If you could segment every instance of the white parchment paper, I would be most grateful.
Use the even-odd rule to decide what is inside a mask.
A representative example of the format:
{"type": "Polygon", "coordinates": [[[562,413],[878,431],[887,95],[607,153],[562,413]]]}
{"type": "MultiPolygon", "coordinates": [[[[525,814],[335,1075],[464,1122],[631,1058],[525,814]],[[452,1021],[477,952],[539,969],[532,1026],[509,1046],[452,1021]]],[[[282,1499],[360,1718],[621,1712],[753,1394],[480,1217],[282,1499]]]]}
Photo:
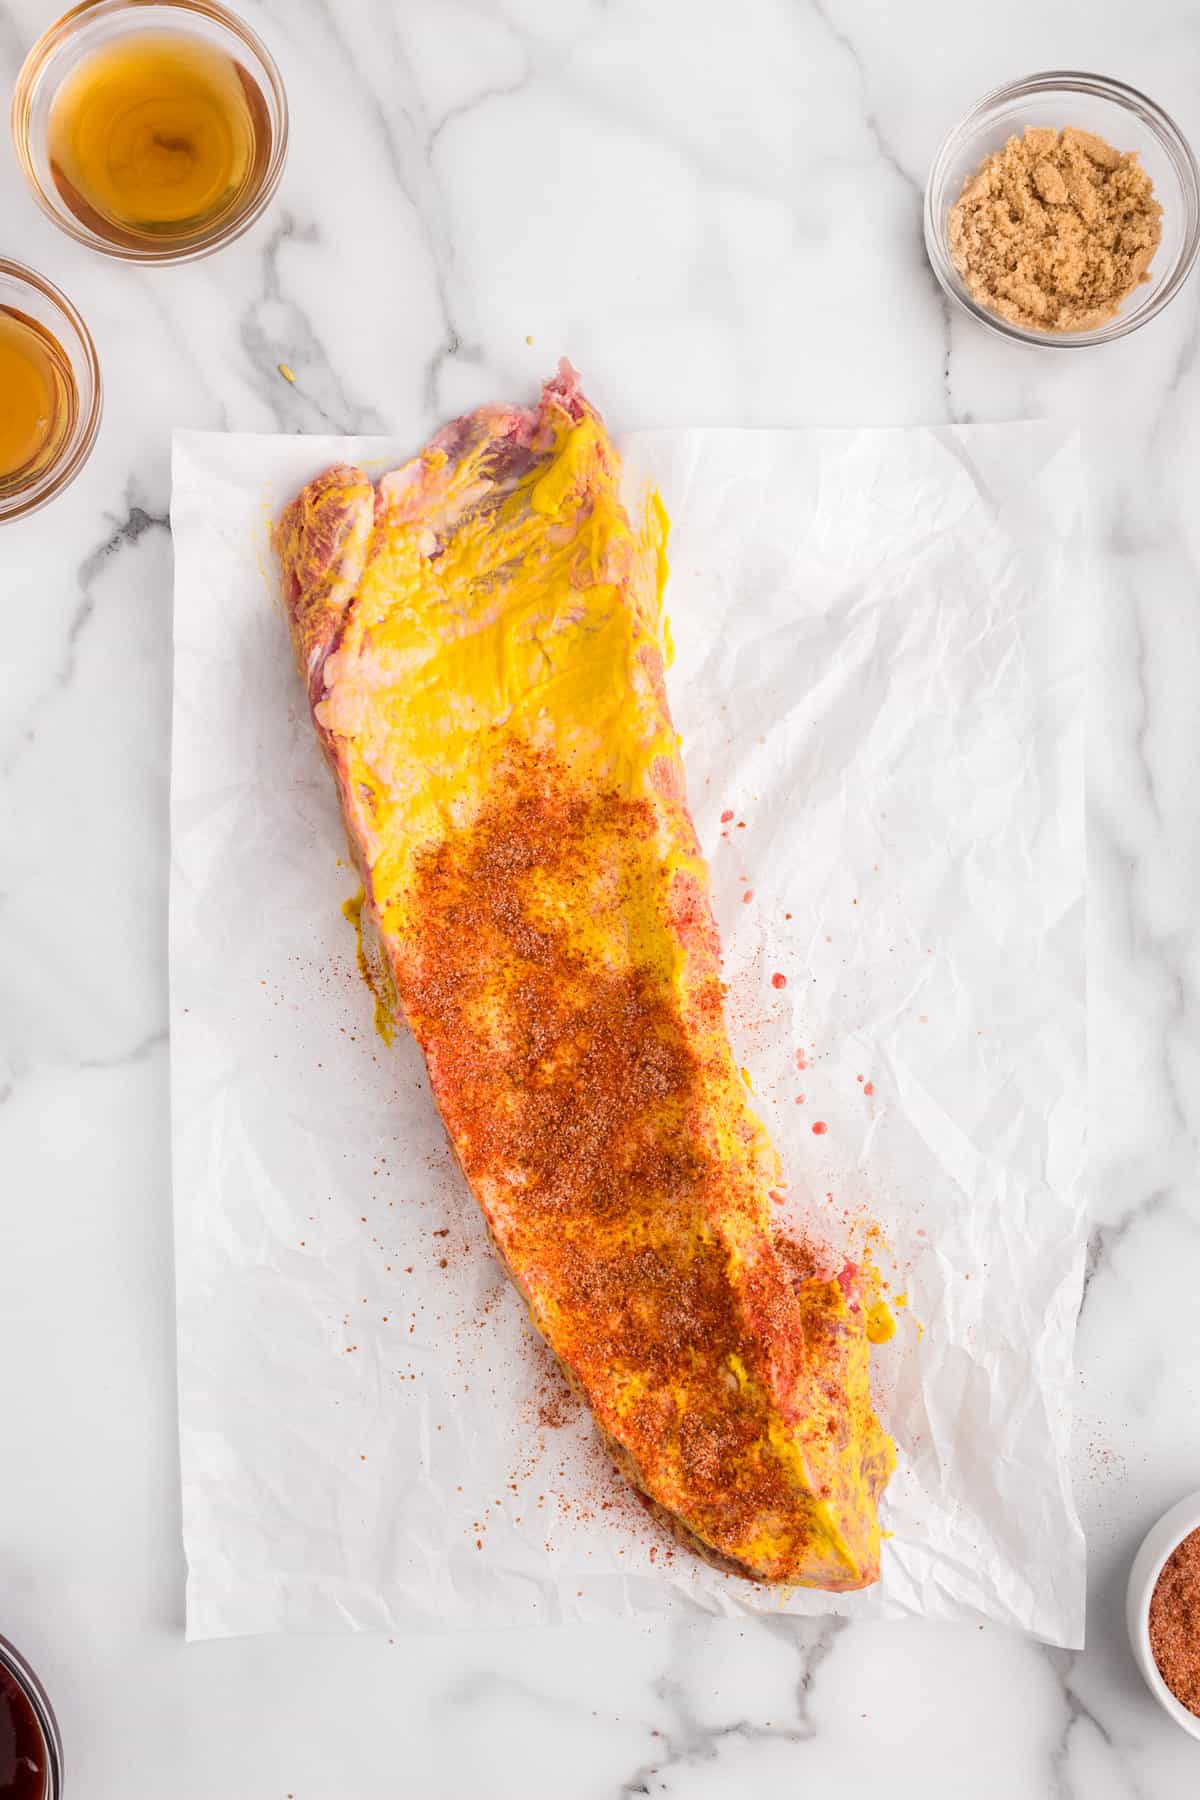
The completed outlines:
{"type": "Polygon", "coordinates": [[[1073,434],[1032,423],[942,430],[646,433],[623,442],[631,493],[656,480],[673,518],[669,687],[726,953],[733,1033],[800,1204],[835,1232],[873,1215],[885,1230],[884,1271],[909,1301],[897,1338],[877,1359],[880,1408],[898,1443],[881,1585],[865,1595],[774,1594],[724,1576],[668,1546],[610,1471],[493,1261],[472,1201],[452,1163],[413,1044],[379,1042],[340,904],[353,890],[336,808],[294,672],[267,539],[270,518],[302,483],[335,459],[387,468],[420,446],[392,441],[179,434],[174,445],[175,659],[170,956],[181,1448],[190,1636],[348,1628],[395,1631],[705,1609],[992,1618],[1069,1646],[1082,1642],[1084,1555],[1067,1473],[1072,1338],[1081,1282],[1084,1065],[1081,588],[1066,579],[1078,467],[1073,434]]]}

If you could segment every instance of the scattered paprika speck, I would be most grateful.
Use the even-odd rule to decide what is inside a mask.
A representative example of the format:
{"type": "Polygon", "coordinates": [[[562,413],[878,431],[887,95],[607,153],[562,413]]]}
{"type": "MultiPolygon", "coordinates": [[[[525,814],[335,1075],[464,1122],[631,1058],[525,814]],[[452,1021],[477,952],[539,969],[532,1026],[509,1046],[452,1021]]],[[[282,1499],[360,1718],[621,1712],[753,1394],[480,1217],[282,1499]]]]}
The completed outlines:
{"type": "Polygon", "coordinates": [[[864,1086],[864,1094],[869,1097],[874,1095],[875,1091],[874,1084],[870,1082],[866,1082],[864,1086]]]}
{"type": "Polygon", "coordinates": [[[734,819],[734,812],[730,809],[725,809],[720,816],[720,822],[725,825],[734,819]]]}
{"type": "Polygon", "coordinates": [[[814,1122],[811,1128],[814,1135],[824,1135],[827,1131],[827,1124],[823,1121],[819,1120],[814,1122]]]}
{"type": "Polygon", "coordinates": [[[779,972],[772,973],[771,982],[772,987],[778,990],[786,988],[787,984],[787,978],[783,973],[779,972]]]}

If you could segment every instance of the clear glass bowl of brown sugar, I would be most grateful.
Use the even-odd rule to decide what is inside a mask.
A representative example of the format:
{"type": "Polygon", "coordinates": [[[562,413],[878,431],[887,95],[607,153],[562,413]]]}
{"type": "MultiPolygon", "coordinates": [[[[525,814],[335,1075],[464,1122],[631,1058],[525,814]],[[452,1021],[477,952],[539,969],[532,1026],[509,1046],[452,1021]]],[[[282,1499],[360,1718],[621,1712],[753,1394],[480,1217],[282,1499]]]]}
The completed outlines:
{"type": "Polygon", "coordinates": [[[990,92],[951,130],[935,157],[926,189],[924,223],[926,247],[936,277],[951,301],[986,327],[1008,338],[1042,347],[1072,348],[1105,343],[1125,336],[1158,315],[1182,289],[1200,252],[1200,171],[1186,139],[1166,112],[1148,97],[1116,80],[1083,72],[1053,71],[1031,75],[990,92]],[[1010,140],[1037,128],[1087,133],[1118,153],[1135,153],[1161,208],[1161,236],[1141,282],[1130,290],[1112,316],[1086,329],[1050,328],[1006,317],[973,293],[956,261],[950,226],[951,212],[977,171],[1010,140]]]}
{"type": "Polygon", "coordinates": [[[137,263],[182,262],[205,256],[240,236],[258,219],[274,193],[285,162],[288,138],[287,98],[276,64],[255,33],[215,0],[86,0],[51,27],[31,50],[18,77],[12,105],[12,130],[18,157],[37,203],[66,233],[103,254],[137,263]]]}

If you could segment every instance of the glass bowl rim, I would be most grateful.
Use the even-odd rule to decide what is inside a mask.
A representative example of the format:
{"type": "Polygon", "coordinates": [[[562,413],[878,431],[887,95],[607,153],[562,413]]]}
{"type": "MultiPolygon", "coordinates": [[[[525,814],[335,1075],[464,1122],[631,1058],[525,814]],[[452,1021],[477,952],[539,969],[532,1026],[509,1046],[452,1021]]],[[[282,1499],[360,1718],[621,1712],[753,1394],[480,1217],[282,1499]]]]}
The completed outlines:
{"type": "MultiPolygon", "coordinates": [[[[90,332],[81,314],[66,294],[47,278],[25,265],[0,257],[0,275],[37,293],[70,326],[78,342],[91,391],[85,408],[81,407],[80,421],[74,440],[60,460],[56,460],[28,490],[18,490],[6,500],[0,496],[0,526],[31,515],[62,492],[78,475],[94,449],[103,411],[103,383],[98,355],[90,332]]],[[[76,374],[76,358],[71,356],[72,371],[76,374]]]]}
{"type": "Polygon", "coordinates": [[[289,116],[286,89],[277,63],[257,33],[219,0],[80,0],[35,40],[18,72],[10,113],[11,134],[19,163],[35,202],[57,227],[88,248],[114,259],[143,266],[183,264],[201,259],[237,240],[257,222],[275,194],[286,162],[289,138],[289,116]],[[92,16],[129,14],[132,25],[139,10],[153,7],[201,16],[228,30],[252,53],[266,77],[275,111],[270,158],[252,202],[225,225],[216,224],[210,235],[171,249],[111,244],[81,224],[47,192],[37,175],[29,142],[29,111],[34,93],[51,59],[92,16]]]}
{"type": "Polygon", "coordinates": [[[1142,91],[1115,78],[1087,71],[1057,69],[1038,72],[997,86],[972,105],[947,132],[933,158],[925,188],[923,210],[925,246],[934,274],[946,296],[988,329],[1012,340],[1045,349],[1078,349],[1103,344],[1125,337],[1158,315],[1183,288],[1200,254],[1200,168],[1186,136],[1168,112],[1142,91]],[[1117,316],[1098,328],[1083,332],[1043,332],[1018,325],[983,307],[967,292],[949,255],[945,239],[945,219],[936,209],[935,198],[944,184],[946,165],[991,111],[1010,101],[1061,92],[1065,95],[1079,93],[1110,102],[1141,119],[1156,138],[1177,173],[1190,217],[1185,220],[1184,238],[1177,258],[1140,310],[1117,316]]]}

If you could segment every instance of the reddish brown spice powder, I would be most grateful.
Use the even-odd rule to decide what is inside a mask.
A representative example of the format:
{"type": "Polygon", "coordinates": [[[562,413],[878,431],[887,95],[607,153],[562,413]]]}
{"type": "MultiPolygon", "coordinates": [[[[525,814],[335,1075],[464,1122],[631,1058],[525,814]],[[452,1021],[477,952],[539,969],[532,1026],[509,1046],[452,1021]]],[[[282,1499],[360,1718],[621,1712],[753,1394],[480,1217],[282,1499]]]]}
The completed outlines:
{"type": "Polygon", "coordinates": [[[756,1522],[768,1516],[803,1540],[812,1511],[791,1465],[771,1444],[768,1383],[754,1378],[759,1356],[771,1356],[771,1381],[790,1394],[803,1393],[812,1418],[849,1438],[852,1422],[840,1402],[854,1338],[840,1317],[841,1296],[834,1281],[795,1280],[771,1229],[758,1221],[754,1156],[715,1151],[712,1124],[732,1088],[720,1077],[724,1044],[718,947],[704,893],[669,922],[694,962],[683,986],[652,962],[615,970],[573,948],[568,930],[538,896],[561,896],[564,916],[596,905],[596,870],[609,870],[634,895],[657,857],[655,816],[648,802],[574,791],[548,759],[520,769],[466,833],[448,839],[423,859],[414,878],[408,931],[393,966],[408,1018],[436,1076],[437,1097],[462,1165],[481,1201],[519,1181],[519,1203],[489,1218],[502,1256],[533,1279],[537,1302],[556,1319],[554,1349],[587,1395],[619,1463],[641,1487],[676,1484],[689,1493],[689,1525],[710,1544],[739,1546],[756,1522]],[[743,1218],[766,1238],[750,1285],[735,1289],[719,1235],[700,1223],[743,1218]],[[636,1371],[640,1390],[619,1411],[620,1439],[611,1430],[627,1371],[636,1371]],[[740,1359],[752,1378],[742,1391],[731,1358],[740,1359]]]}
{"type": "Polygon", "coordinates": [[[1175,1697],[1191,1712],[1200,1717],[1200,1528],[1182,1540],[1163,1566],[1151,1599],[1149,1615],[1150,1644],[1160,1673],[1175,1697]]]}

